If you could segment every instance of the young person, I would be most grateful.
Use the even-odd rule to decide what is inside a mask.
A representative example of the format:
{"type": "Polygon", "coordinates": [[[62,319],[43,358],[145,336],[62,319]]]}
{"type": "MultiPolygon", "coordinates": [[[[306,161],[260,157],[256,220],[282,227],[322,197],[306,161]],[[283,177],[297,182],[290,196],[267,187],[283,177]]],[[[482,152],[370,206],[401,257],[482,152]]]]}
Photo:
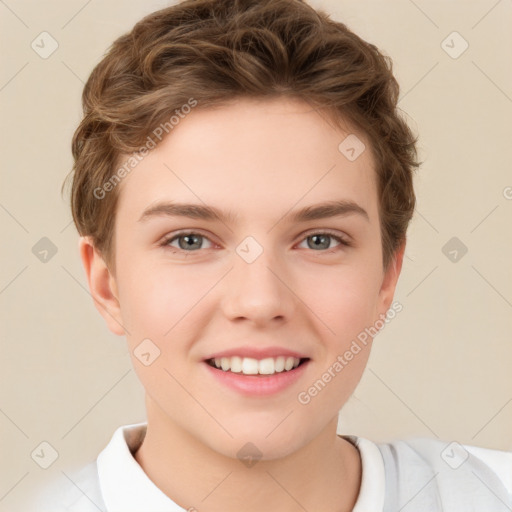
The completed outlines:
{"type": "Polygon", "coordinates": [[[361,437],[336,435],[338,413],[360,381],[373,341],[360,335],[370,327],[378,330],[396,306],[392,299],[403,261],[407,228],[415,206],[413,171],[418,166],[414,136],[397,111],[398,88],[389,59],[342,24],[299,0],[189,0],[147,16],[116,41],[88,79],[83,94],[84,117],[73,138],[72,212],[80,237],[80,253],[95,304],[112,332],[126,337],[135,370],[146,392],[147,423],[119,427],[99,457],[75,477],[69,493],[58,496],[62,510],[145,511],[323,511],[510,511],[510,452],[457,445],[436,440],[414,439],[379,445],[361,437]]]}

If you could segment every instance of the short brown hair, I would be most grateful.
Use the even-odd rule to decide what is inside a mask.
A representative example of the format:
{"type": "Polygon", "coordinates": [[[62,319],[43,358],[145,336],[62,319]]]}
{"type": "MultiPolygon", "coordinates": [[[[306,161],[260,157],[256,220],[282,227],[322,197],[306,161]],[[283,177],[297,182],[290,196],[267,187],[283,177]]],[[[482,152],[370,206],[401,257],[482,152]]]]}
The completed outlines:
{"type": "Polygon", "coordinates": [[[121,155],[140,152],[155,127],[169,120],[170,116],[193,98],[201,108],[218,105],[239,97],[266,98],[285,96],[303,100],[331,114],[333,119],[346,119],[368,136],[376,165],[384,268],[388,266],[396,249],[405,241],[406,231],[415,206],[412,171],[417,165],[416,140],[397,110],[399,86],[392,72],[392,61],[373,45],[361,39],[342,23],[331,20],[326,13],[314,9],[301,0],[187,0],[148,15],[138,22],[130,32],[118,38],[92,72],[84,88],[82,99],[84,116],[72,139],[72,152],[74,159],[71,204],[73,219],[81,236],[90,236],[110,268],[114,268],[114,226],[119,189],[114,186],[104,198],[98,199],[97,191],[113,177],[121,155]]]}

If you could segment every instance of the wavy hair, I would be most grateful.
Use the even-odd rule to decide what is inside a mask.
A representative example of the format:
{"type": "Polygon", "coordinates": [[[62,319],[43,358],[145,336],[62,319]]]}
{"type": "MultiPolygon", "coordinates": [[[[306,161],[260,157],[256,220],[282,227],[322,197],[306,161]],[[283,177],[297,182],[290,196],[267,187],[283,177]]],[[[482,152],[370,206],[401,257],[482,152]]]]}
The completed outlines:
{"type": "Polygon", "coordinates": [[[238,97],[265,98],[282,96],[300,99],[331,115],[332,119],[345,119],[364,132],[369,139],[375,162],[378,187],[380,225],[384,268],[388,267],[396,249],[405,241],[406,233],[416,202],[413,186],[413,170],[417,166],[416,139],[397,109],[399,86],[393,74],[391,59],[347,28],[343,23],[332,20],[326,13],[314,9],[302,0],[187,0],[148,15],[135,24],[131,31],[115,40],[102,60],[95,66],[84,87],[82,98],[84,116],[72,139],[73,168],[65,180],[72,179],[71,208],[74,222],[81,236],[90,236],[110,268],[114,268],[113,234],[119,186],[99,200],[95,191],[113,177],[121,155],[139,151],[155,128],[166,121],[192,97],[198,102],[198,108],[220,105],[238,97]]]}

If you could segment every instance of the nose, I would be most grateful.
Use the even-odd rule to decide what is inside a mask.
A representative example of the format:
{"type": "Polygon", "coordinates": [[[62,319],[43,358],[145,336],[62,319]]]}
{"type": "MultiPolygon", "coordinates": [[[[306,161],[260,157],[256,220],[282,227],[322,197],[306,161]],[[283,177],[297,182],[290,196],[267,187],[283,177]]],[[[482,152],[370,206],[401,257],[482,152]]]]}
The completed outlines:
{"type": "Polygon", "coordinates": [[[269,322],[283,322],[290,319],[296,307],[297,299],[294,294],[290,276],[271,254],[271,250],[264,250],[255,261],[249,262],[245,260],[237,254],[234,255],[234,266],[227,276],[223,285],[223,291],[222,308],[226,316],[231,320],[238,320],[245,319],[259,325],[263,325],[269,322]]]}

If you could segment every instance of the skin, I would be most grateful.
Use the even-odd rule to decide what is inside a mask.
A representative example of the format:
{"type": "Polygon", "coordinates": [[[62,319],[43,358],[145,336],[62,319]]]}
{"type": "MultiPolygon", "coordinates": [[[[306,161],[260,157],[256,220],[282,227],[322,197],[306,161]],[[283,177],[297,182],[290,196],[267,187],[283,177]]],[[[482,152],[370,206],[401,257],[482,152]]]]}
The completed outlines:
{"type": "Polygon", "coordinates": [[[336,434],[338,412],[356,388],[369,358],[371,341],[306,406],[298,402],[297,395],[308,388],[349,348],[352,341],[390,308],[402,264],[404,245],[399,249],[387,271],[383,267],[374,161],[367,138],[345,124],[341,129],[302,101],[281,98],[270,100],[239,99],[217,109],[195,109],[122,181],[115,227],[115,274],[110,271],[88,236],[80,238],[80,253],[94,301],[112,333],[126,336],[135,370],[146,391],[148,434],[134,457],[154,483],[183,508],[195,507],[198,511],[350,511],[357,499],[362,474],[358,449],[336,434]],[[279,346],[306,353],[310,360],[301,378],[290,387],[270,397],[248,397],[221,385],[210,375],[203,360],[217,351],[248,346],[279,346]],[[237,222],[160,216],[139,222],[143,210],[161,200],[211,205],[238,214],[237,222]],[[356,214],[292,223],[289,212],[327,200],[351,200],[366,210],[368,217],[356,214]],[[368,148],[352,163],[337,148],[348,133],[355,133],[368,148]],[[249,235],[263,248],[263,253],[250,265],[236,253],[236,247],[249,235]],[[190,230],[207,238],[199,239],[199,249],[180,249],[179,239],[159,245],[179,230],[190,230]],[[148,337],[162,353],[147,367],[134,356],[135,348],[148,337]],[[258,463],[248,469],[237,457],[237,451],[250,440],[263,455],[258,463]],[[310,236],[327,229],[353,243],[349,248],[331,237],[318,249],[310,236]]]}

